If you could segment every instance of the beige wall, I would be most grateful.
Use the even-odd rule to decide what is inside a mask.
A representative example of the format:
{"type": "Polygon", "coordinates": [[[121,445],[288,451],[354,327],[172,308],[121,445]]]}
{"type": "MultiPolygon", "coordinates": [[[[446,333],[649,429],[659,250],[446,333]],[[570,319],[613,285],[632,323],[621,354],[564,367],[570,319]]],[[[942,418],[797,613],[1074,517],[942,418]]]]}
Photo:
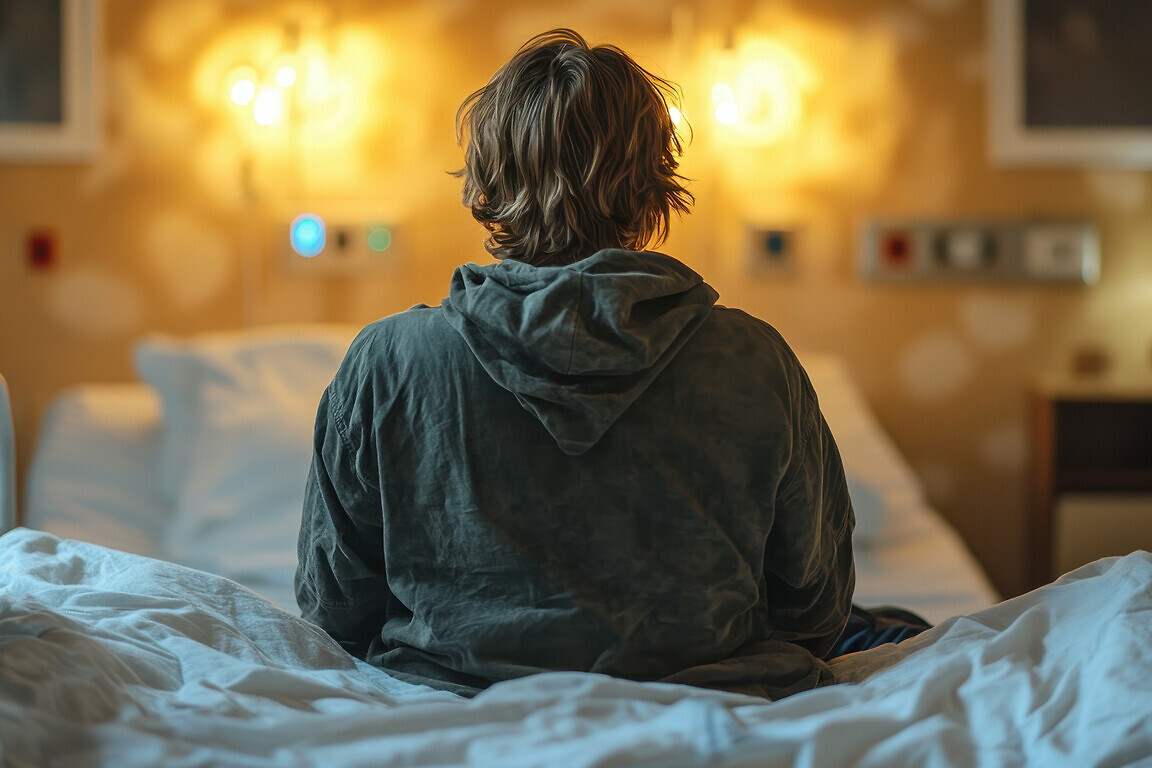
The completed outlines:
{"type": "Polygon", "coordinates": [[[1027,433],[1026,388],[1039,371],[1067,369],[1072,352],[1087,345],[1104,349],[1117,370],[1148,375],[1152,337],[1152,201],[1146,172],[996,169],[987,159],[983,4],[975,0],[750,2],[573,0],[564,4],[465,0],[413,2],[221,2],[217,0],[111,0],[106,3],[106,147],[86,165],[0,165],[0,369],[12,384],[20,449],[26,463],[44,407],[59,388],[72,382],[131,380],[130,345],[149,330],[182,333],[239,326],[245,319],[367,321],[443,295],[453,265],[483,258],[480,230],[459,205],[453,118],[455,109],[527,36],[552,26],[573,26],[594,41],[615,41],[656,71],[682,83],[695,137],[683,161],[699,203],[663,249],[702,271],[729,305],[740,306],[776,325],[796,347],[842,354],[887,429],[924,479],[933,502],[958,528],[1004,593],[1024,588],[1027,433]],[[1099,223],[1103,246],[1103,280],[1093,288],[1001,285],[879,286],[855,276],[856,232],[871,215],[944,217],[1087,216],[1099,223]],[[374,278],[316,278],[287,273],[270,251],[269,220],[299,199],[374,201],[394,212],[404,248],[398,268],[374,278]],[[262,131],[224,99],[226,74],[237,64],[268,65],[285,44],[285,23],[298,25],[301,44],[320,46],[348,92],[298,119],[291,138],[282,124],[262,131]],[[798,117],[767,144],[726,135],[709,115],[709,85],[729,26],[736,50],[781,49],[797,90],[798,117]],[[801,233],[796,272],[788,277],[748,273],[740,241],[747,220],[794,227],[801,233]],[[36,226],[57,231],[61,262],[50,272],[33,272],[25,265],[24,238],[36,226]],[[255,291],[242,291],[256,264],[255,291]]]}

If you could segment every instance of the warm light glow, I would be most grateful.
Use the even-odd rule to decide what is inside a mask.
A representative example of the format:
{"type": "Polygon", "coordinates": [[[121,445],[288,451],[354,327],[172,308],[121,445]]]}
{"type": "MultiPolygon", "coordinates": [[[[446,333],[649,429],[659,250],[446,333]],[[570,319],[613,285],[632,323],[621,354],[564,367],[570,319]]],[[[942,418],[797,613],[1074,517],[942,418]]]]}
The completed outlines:
{"type": "Polygon", "coordinates": [[[725,82],[717,82],[712,87],[712,99],[714,104],[718,105],[725,102],[730,102],[734,100],[735,96],[731,85],[725,82]]]}
{"type": "Polygon", "coordinates": [[[739,110],[735,101],[735,94],[731,85],[726,82],[716,82],[712,88],[712,96],[714,107],[714,117],[721,123],[725,125],[733,125],[739,118],[739,110]]]}
{"type": "Polygon", "coordinates": [[[378,108],[378,99],[371,97],[367,86],[378,64],[377,49],[373,42],[361,40],[350,32],[347,36],[327,47],[314,42],[302,45],[297,53],[298,83],[292,101],[301,116],[301,137],[312,145],[341,146],[362,130],[364,118],[378,108]]]}
{"type": "Polygon", "coordinates": [[[716,55],[715,74],[717,80],[712,87],[712,99],[716,120],[730,128],[724,133],[728,139],[751,144],[773,143],[795,132],[803,113],[803,91],[811,89],[814,79],[810,67],[787,47],[772,38],[750,38],[735,49],[726,49],[716,55]]]}
{"type": "Polygon", "coordinates": [[[332,89],[329,79],[329,68],[326,54],[323,49],[311,48],[304,52],[304,66],[302,76],[302,97],[306,106],[325,103],[329,97],[332,89]]]}
{"type": "Polygon", "coordinates": [[[672,105],[669,109],[670,118],[674,126],[679,127],[682,119],[682,112],[676,107],[672,105]]]}
{"type": "Polygon", "coordinates": [[[726,125],[732,125],[736,123],[739,118],[739,109],[734,101],[722,101],[715,107],[715,116],[718,121],[726,125]]]}
{"type": "Polygon", "coordinates": [[[284,109],[284,101],[282,92],[272,88],[262,88],[256,96],[253,109],[255,122],[263,126],[268,126],[280,119],[284,109]]]}
{"type": "Polygon", "coordinates": [[[251,102],[257,90],[257,74],[249,65],[231,68],[224,80],[225,90],[231,102],[242,106],[251,102]]]}
{"type": "Polygon", "coordinates": [[[292,66],[284,65],[277,70],[275,76],[276,82],[281,86],[285,88],[291,87],[296,81],[297,77],[296,71],[292,66]]]}
{"type": "Polygon", "coordinates": [[[419,156],[426,132],[428,89],[407,87],[413,81],[392,65],[399,49],[424,50],[417,41],[399,36],[396,41],[384,36],[376,24],[345,23],[332,27],[304,24],[298,36],[288,36],[283,25],[271,21],[223,25],[217,37],[205,42],[195,66],[194,86],[197,105],[218,118],[215,129],[237,142],[239,152],[251,156],[255,167],[270,169],[279,163],[292,164],[302,157],[323,157],[323,162],[309,162],[307,174],[312,189],[346,195],[349,183],[370,184],[364,177],[364,137],[386,131],[404,136],[405,150],[373,142],[371,151],[406,158],[419,156]],[[250,81],[251,96],[246,104],[238,106],[231,98],[232,87],[243,78],[250,81]],[[393,109],[397,99],[401,99],[406,109],[393,109]]]}
{"type": "Polygon", "coordinates": [[[747,131],[765,142],[775,141],[795,126],[799,119],[801,108],[797,85],[789,74],[785,63],[781,59],[781,53],[773,57],[766,56],[748,61],[740,72],[736,81],[737,103],[747,131]]]}
{"type": "Polygon", "coordinates": [[[249,103],[255,95],[256,89],[255,83],[249,79],[241,79],[232,85],[230,92],[230,97],[233,102],[238,105],[245,105],[249,103]]]}

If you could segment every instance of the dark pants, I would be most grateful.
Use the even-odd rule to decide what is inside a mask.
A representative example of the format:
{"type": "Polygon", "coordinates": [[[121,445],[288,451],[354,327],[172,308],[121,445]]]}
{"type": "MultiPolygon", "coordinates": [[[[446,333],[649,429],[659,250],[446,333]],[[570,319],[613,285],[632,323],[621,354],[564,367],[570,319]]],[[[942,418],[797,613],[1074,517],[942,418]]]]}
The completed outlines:
{"type": "Polygon", "coordinates": [[[898,643],[916,635],[932,627],[923,618],[907,610],[888,606],[870,609],[865,609],[853,604],[850,616],[844,631],[833,650],[826,658],[830,659],[849,653],[870,649],[885,643],[898,643]]]}

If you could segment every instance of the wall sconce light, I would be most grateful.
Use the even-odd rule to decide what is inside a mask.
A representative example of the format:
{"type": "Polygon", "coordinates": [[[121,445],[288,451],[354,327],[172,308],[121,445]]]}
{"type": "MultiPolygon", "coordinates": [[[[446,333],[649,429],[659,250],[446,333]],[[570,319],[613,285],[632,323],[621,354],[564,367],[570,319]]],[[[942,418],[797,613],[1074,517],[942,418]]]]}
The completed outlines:
{"type": "Polygon", "coordinates": [[[296,70],[290,65],[282,65],[276,70],[275,79],[278,85],[284,88],[290,88],[296,81],[297,77],[296,70]]]}
{"type": "Polygon", "coordinates": [[[295,68],[288,64],[281,64],[268,78],[260,79],[253,67],[239,67],[230,73],[226,82],[226,88],[230,102],[239,107],[251,106],[252,118],[258,125],[268,126],[280,120],[286,111],[288,102],[287,93],[297,80],[295,68]]]}
{"type": "Polygon", "coordinates": [[[752,144],[770,144],[780,139],[796,127],[802,115],[802,91],[811,85],[814,79],[809,67],[786,47],[772,40],[758,39],[748,41],[737,49],[727,45],[717,56],[715,68],[717,75],[711,91],[714,118],[724,127],[724,135],[741,143],[752,144]]]}
{"type": "Polygon", "coordinates": [[[712,97],[715,117],[717,121],[725,125],[734,125],[740,117],[740,112],[733,87],[727,82],[718,82],[712,86],[712,97]]]}
{"type": "Polygon", "coordinates": [[[230,75],[228,91],[230,99],[234,104],[242,106],[250,103],[256,93],[257,88],[255,71],[250,68],[239,68],[230,75]]]}
{"type": "Polygon", "coordinates": [[[259,90],[253,102],[253,118],[258,125],[268,126],[278,121],[285,111],[285,97],[283,91],[275,87],[264,87],[259,90]]]}

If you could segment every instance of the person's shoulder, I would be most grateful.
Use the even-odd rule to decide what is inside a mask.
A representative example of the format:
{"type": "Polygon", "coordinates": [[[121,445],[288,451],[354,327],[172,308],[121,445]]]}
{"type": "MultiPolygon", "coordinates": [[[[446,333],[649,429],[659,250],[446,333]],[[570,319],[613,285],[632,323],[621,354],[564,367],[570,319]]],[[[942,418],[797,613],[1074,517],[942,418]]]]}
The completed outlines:
{"type": "Polygon", "coordinates": [[[769,323],[743,310],[718,305],[713,308],[708,321],[702,328],[705,334],[699,341],[715,348],[733,350],[744,362],[743,370],[754,376],[759,375],[766,376],[779,386],[795,395],[814,399],[814,392],[801,363],[795,352],[779,331],[769,323]]]}
{"type": "Polygon", "coordinates": [[[404,345],[415,336],[419,336],[442,323],[440,307],[418,304],[407,310],[381,318],[367,325],[359,332],[349,348],[349,356],[365,356],[369,357],[388,353],[398,347],[404,345]]]}
{"type": "Polygon", "coordinates": [[[439,327],[443,325],[440,308],[420,304],[409,309],[377,320],[363,327],[352,341],[333,383],[337,389],[346,389],[353,381],[360,385],[387,375],[396,370],[396,361],[410,357],[413,349],[427,348],[435,345],[430,343],[430,337],[435,336],[439,327]]]}
{"type": "Polygon", "coordinates": [[[365,326],[358,337],[358,342],[361,337],[367,342],[382,339],[387,339],[391,335],[434,322],[441,312],[440,305],[432,306],[424,304],[417,304],[409,309],[381,318],[365,326]]]}
{"type": "Polygon", "coordinates": [[[724,306],[718,304],[713,307],[707,323],[714,332],[746,335],[775,348],[791,351],[788,344],[780,333],[769,323],[741,309],[724,306]]]}

